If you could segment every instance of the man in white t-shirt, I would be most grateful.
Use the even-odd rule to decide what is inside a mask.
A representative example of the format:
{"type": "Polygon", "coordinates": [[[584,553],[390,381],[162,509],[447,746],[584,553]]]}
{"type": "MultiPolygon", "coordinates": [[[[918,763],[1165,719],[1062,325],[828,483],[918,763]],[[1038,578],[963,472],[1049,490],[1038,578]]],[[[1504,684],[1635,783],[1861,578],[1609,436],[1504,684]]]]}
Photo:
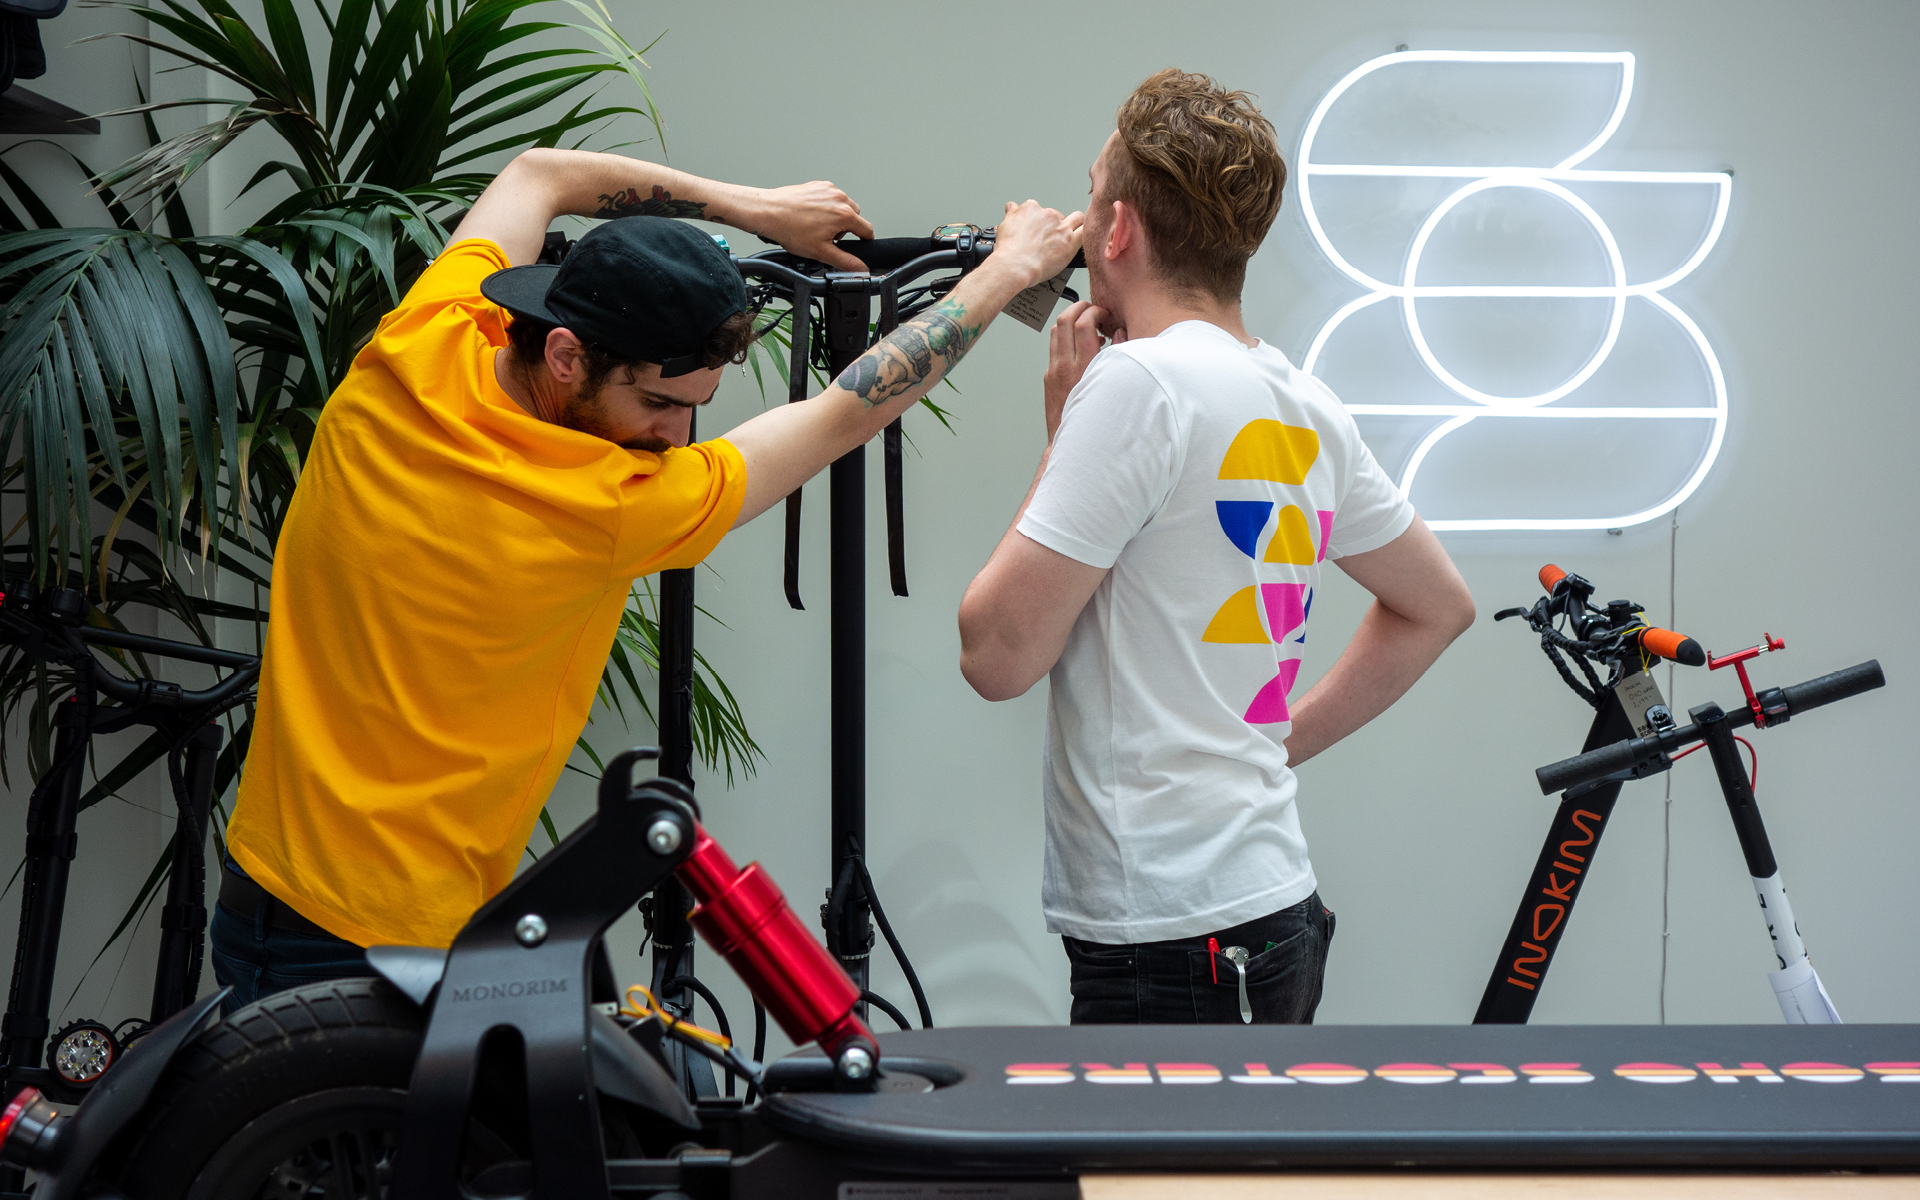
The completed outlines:
{"type": "Polygon", "coordinates": [[[1296,811],[1293,767],[1371,720],[1401,696],[1473,618],[1473,602],[1453,563],[1362,442],[1352,418],[1324,385],[1244,330],[1239,306],[1246,266],[1277,214],[1286,173],[1270,126],[1244,93],[1225,92],[1206,77],[1164,70],[1122,104],[1116,130],[1093,166],[1085,238],[1091,296],[1056,322],[1044,390],[1048,446],[1026,504],[961,603],[962,672],[985,699],[1011,699],[1051,674],[1044,775],[1047,845],[1042,899],[1049,929],[1065,937],[1077,1023],[1310,1022],[1319,999],[1333,915],[1321,902],[1296,811]],[[1332,559],[1376,599],[1334,667],[1305,695],[1293,697],[1322,562],[1332,559]]]}

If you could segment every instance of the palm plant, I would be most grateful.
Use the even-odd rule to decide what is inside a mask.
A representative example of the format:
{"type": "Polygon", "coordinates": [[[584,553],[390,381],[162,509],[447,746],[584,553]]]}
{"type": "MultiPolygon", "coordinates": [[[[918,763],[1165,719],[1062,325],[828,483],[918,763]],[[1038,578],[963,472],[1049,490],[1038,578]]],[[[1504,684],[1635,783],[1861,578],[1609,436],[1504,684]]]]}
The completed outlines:
{"type": "MultiPolygon", "coordinates": [[[[174,41],[118,34],[208,71],[230,95],[126,109],[145,124],[150,149],[101,175],[74,159],[112,223],[95,228],[63,228],[28,184],[0,160],[14,202],[0,208],[0,443],[7,447],[3,482],[25,509],[3,546],[5,573],[87,591],[97,620],[116,625],[136,610],[163,610],[208,645],[212,618],[251,623],[258,645],[274,546],[322,408],[360,348],[491,177],[481,167],[526,147],[586,144],[622,115],[642,118],[665,146],[661,123],[641,73],[643,51],[622,38],[600,1],[567,0],[573,20],[530,20],[526,11],[558,0],[313,0],[263,0],[264,35],[224,0],[163,0],[153,8],[118,2],[174,41]],[[291,193],[232,237],[195,232],[179,193],[196,170],[259,125],[286,147],[242,192],[273,182],[291,193]],[[162,139],[153,114],[185,104],[222,106],[218,120],[162,139]],[[602,85],[620,79],[639,85],[639,105],[602,103],[602,85]],[[328,38],[309,44],[302,17],[317,18],[328,38]]],[[[709,766],[751,771],[759,754],[731,692],[701,661],[695,688],[696,743],[709,766]]],[[[37,775],[51,756],[50,711],[72,682],[11,652],[0,654],[0,709],[10,718],[27,705],[29,767],[37,775]]],[[[658,635],[648,594],[637,590],[602,682],[601,700],[624,717],[624,694],[653,716],[642,677],[657,665],[658,635]]],[[[165,750],[155,745],[99,777],[84,804],[109,796],[165,750]]],[[[231,782],[249,730],[236,728],[218,786],[231,782]]]]}

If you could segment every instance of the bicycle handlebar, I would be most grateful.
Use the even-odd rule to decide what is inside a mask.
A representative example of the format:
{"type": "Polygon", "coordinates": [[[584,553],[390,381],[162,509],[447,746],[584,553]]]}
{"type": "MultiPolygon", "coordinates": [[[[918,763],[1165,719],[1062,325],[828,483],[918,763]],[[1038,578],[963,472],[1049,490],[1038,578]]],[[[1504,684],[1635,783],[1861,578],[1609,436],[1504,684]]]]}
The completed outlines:
{"type": "Polygon", "coordinates": [[[10,599],[1,593],[0,641],[11,641],[34,657],[64,662],[76,668],[89,663],[94,688],[109,699],[129,706],[153,703],[176,708],[229,707],[257,683],[261,662],[256,656],[76,623],[86,614],[85,599],[71,589],[23,590],[24,594],[10,599]],[[92,657],[88,645],[108,646],[151,655],[233,668],[235,673],[209,688],[193,691],[163,680],[123,678],[92,657]],[[49,616],[40,609],[51,605],[61,617],[49,616]]]}
{"type": "MultiPolygon", "coordinates": [[[[1642,765],[1703,737],[1697,723],[1645,737],[1623,740],[1538,769],[1535,773],[1543,794],[1550,795],[1642,765]]],[[[1777,711],[1766,692],[1760,698],[1774,724],[1800,713],[1884,686],[1886,680],[1878,660],[1869,661],[1776,691],[1783,707],[1777,711]]],[[[1755,723],[1753,710],[1744,706],[1726,715],[1728,728],[1740,728],[1755,723]]]]}

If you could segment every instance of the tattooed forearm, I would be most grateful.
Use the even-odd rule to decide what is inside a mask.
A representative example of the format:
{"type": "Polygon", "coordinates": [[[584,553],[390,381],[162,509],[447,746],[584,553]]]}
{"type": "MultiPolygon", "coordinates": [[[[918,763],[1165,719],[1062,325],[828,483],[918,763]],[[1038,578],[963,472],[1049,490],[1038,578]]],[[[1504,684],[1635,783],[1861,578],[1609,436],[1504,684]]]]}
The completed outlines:
{"type": "Polygon", "coordinates": [[[638,215],[645,215],[697,219],[703,216],[706,205],[702,202],[674,198],[669,191],[659,185],[653,185],[650,196],[643,197],[637,187],[629,187],[614,193],[599,195],[601,206],[593,215],[598,218],[613,218],[638,215]]]}
{"type": "Polygon", "coordinates": [[[860,397],[868,408],[886,403],[914,389],[933,375],[937,358],[942,375],[953,368],[969,350],[984,326],[980,323],[967,323],[967,306],[949,297],[926,313],[903,325],[843,371],[836,381],[837,386],[860,397]]]}

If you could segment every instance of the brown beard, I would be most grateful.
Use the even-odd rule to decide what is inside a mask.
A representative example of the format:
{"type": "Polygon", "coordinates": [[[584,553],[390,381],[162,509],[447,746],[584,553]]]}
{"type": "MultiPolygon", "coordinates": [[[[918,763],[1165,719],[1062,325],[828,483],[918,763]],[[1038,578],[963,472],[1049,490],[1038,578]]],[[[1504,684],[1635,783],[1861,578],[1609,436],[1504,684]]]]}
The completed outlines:
{"type": "MultiPolygon", "coordinates": [[[[568,400],[559,415],[557,423],[564,427],[609,441],[617,441],[606,425],[600,400],[600,392],[597,388],[593,394],[574,396],[568,400]]],[[[661,454],[674,447],[669,440],[655,436],[644,435],[615,443],[627,449],[661,454]]]]}

